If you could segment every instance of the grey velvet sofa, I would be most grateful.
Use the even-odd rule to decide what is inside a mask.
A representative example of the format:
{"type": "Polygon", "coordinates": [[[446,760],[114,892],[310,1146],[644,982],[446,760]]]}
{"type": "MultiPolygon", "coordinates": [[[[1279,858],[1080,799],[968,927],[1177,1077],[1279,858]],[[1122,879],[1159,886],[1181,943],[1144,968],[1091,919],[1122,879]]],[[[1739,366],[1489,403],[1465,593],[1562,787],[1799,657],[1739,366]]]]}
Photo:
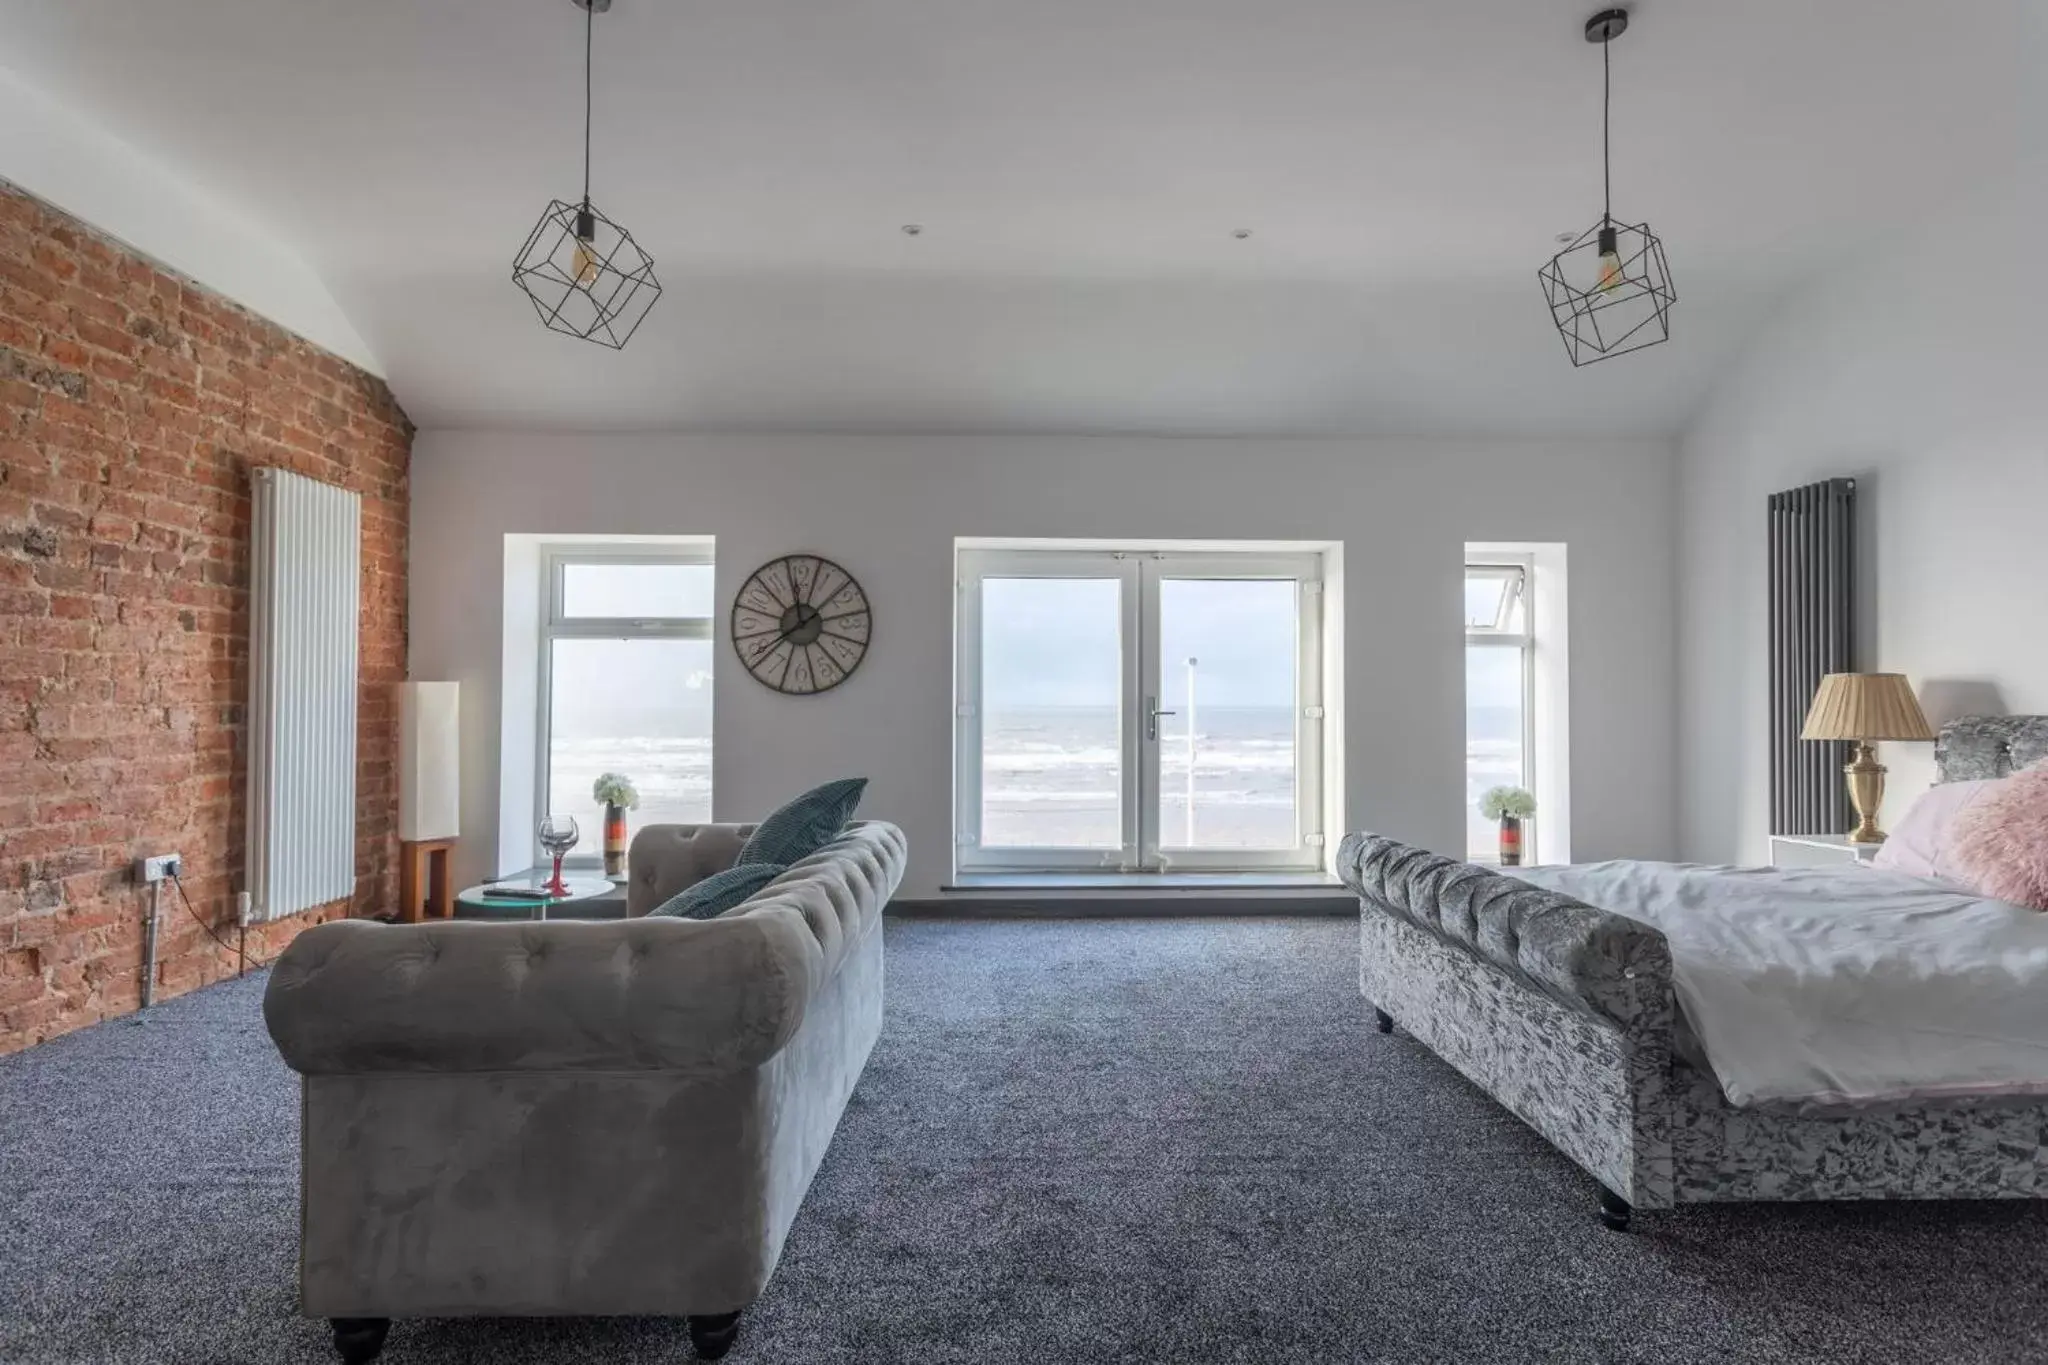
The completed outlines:
{"type": "Polygon", "coordinates": [[[905,839],[894,825],[862,821],[735,910],[709,922],[645,916],[662,898],[737,856],[743,826],[649,826],[634,840],[627,920],[391,925],[359,920],[322,925],[297,938],[275,967],[265,995],[265,1020],[285,1060],[302,1075],[302,1310],[331,1320],[344,1361],[367,1361],[380,1351],[391,1318],[481,1315],[669,1315],[686,1317],[699,1356],[722,1355],[775,1267],[787,1233],[880,1030],[883,1008],[882,911],[904,872],[905,839]]]}
{"type": "MultiPolygon", "coordinates": [[[[1601,1218],[1610,1228],[1627,1228],[1632,1210],[1714,1201],[2048,1198],[2048,1101],[2026,1100],[1977,1107],[1951,1102],[1913,1103],[1880,1110],[1826,1113],[1731,1105],[1694,1045],[1676,1001],[1669,944],[1662,932],[1638,920],[1377,834],[1353,833],[1339,847],[1336,870],[1361,899],[1360,985],[1383,1033],[1398,1024],[1520,1117],[1598,1181],[1601,1218]]],[[[1942,782],[2000,776],[2048,755],[2048,716],[1961,718],[1943,726],[1935,758],[1942,782]]]]}

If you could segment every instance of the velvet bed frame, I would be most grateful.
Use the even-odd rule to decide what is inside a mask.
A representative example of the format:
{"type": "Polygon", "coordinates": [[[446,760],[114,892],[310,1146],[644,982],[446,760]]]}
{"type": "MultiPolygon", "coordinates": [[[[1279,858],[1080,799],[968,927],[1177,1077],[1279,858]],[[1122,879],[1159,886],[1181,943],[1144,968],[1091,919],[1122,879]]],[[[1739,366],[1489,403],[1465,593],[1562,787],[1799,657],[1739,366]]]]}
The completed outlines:
{"type": "MultiPolygon", "coordinates": [[[[1728,1105],[1713,1077],[1692,1066],[1673,1046],[1677,1016],[1668,943],[1654,927],[1477,866],[1442,857],[1373,833],[1348,835],[1338,853],[1338,874],[1361,898],[1360,986],[1383,1033],[1399,1025],[1523,1119],[1596,1179],[1606,1226],[1625,1230],[1632,1211],[1711,1201],[2048,1198],[2048,1100],[1972,1105],[1955,1101],[1833,1116],[1728,1105]]],[[[1941,781],[1997,777],[2048,757],[2048,716],[1966,717],[1942,726],[1935,754],[1941,781]]]]}

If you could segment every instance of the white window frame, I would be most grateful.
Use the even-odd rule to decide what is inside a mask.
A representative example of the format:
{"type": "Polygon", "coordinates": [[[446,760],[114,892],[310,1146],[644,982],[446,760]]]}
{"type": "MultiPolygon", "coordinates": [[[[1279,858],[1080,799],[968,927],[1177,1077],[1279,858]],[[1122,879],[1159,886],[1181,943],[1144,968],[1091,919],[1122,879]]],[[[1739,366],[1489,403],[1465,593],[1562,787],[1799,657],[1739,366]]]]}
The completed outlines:
{"type": "Polygon", "coordinates": [[[955,869],[963,873],[1320,871],[1325,862],[1322,556],[1315,552],[1261,551],[960,548],[957,565],[955,712],[955,869]],[[1104,578],[1119,582],[1121,841],[1118,848],[988,848],[980,842],[983,788],[982,581],[987,578],[1104,578]],[[1295,845],[1286,849],[1164,849],[1160,827],[1160,743],[1146,722],[1162,692],[1162,660],[1155,642],[1160,582],[1169,579],[1293,579],[1297,584],[1295,845]]]}
{"type": "MultiPolygon", "coordinates": [[[[570,617],[565,610],[566,569],[573,565],[668,565],[713,566],[712,549],[684,548],[674,550],[610,549],[603,546],[568,546],[543,546],[539,557],[542,575],[537,698],[533,833],[532,848],[535,866],[550,861],[538,842],[538,825],[550,812],[550,765],[554,643],[560,639],[646,639],[713,640],[715,632],[715,593],[712,613],[701,617],[570,617]]],[[[602,856],[576,855],[565,859],[565,867],[601,867],[602,856]]]]}
{"type": "MultiPolygon", "coordinates": [[[[1537,723],[1535,673],[1536,570],[1533,555],[1490,552],[1468,555],[1463,570],[1500,570],[1513,574],[1511,593],[1504,595],[1495,623],[1490,626],[1465,625],[1465,645],[1519,650],[1522,699],[1522,738],[1523,788],[1533,793],[1537,790],[1537,723]],[[1506,625],[1516,601],[1522,606],[1520,629],[1506,625]]],[[[1536,863],[1536,844],[1541,832],[1533,821],[1524,827],[1524,863],[1536,863]]],[[[1461,573],[1461,601],[1465,575],[1461,573]]]]}

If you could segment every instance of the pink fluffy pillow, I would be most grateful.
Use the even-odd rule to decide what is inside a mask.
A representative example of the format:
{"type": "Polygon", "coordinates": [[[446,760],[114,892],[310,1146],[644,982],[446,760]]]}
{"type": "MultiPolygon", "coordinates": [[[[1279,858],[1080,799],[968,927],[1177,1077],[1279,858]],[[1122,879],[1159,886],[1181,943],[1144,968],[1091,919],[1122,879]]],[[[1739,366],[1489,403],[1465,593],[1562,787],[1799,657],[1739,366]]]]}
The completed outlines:
{"type": "Polygon", "coordinates": [[[1950,842],[1956,817],[2002,785],[2004,780],[1955,781],[1937,785],[1918,795],[1897,822],[1871,861],[1874,867],[1914,876],[1960,883],[1966,879],[1955,866],[1950,842]]]}
{"type": "Polygon", "coordinates": [[[1948,851],[1951,862],[1979,895],[2048,912],[2048,763],[2038,763],[1995,786],[1956,814],[1949,831],[1948,851]]]}

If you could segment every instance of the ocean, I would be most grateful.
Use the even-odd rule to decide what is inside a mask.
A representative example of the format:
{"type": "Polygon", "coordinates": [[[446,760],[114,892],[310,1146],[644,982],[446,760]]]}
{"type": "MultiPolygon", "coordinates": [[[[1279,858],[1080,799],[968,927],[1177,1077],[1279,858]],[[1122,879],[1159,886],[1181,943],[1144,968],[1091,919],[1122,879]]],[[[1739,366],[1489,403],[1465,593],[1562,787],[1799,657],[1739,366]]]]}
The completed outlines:
{"type": "MultiPolygon", "coordinates": [[[[985,720],[983,845],[993,847],[1118,848],[1121,842],[1119,717],[1113,708],[1048,707],[991,710],[985,720]]],[[[1162,843],[1169,848],[1276,849],[1294,847],[1296,762],[1292,707],[1203,707],[1194,743],[1192,843],[1189,822],[1187,733],[1178,716],[1161,720],[1162,843]]],[[[551,747],[556,810],[577,817],[584,837],[575,852],[590,855],[601,850],[601,813],[588,794],[595,779],[606,770],[626,773],[641,792],[641,806],[629,817],[634,830],[650,823],[693,823],[711,820],[712,780],[710,737],[637,737],[558,738],[551,747]]],[[[1469,853],[1493,856],[1497,831],[1475,811],[1486,788],[1521,780],[1521,739],[1506,717],[1474,716],[1468,744],[1465,783],[1469,853]]]]}
{"type": "MultiPolygon", "coordinates": [[[[1117,849],[1121,844],[1119,716],[1114,708],[1044,708],[990,709],[984,732],[983,847],[1067,847],[1117,849]]],[[[1189,753],[1186,728],[1178,716],[1161,720],[1161,841],[1166,848],[1285,849],[1296,844],[1294,715],[1292,707],[1208,707],[1198,713],[1193,758],[1193,840],[1189,842],[1189,753]]]]}
{"type": "Polygon", "coordinates": [[[592,783],[605,772],[619,772],[632,780],[640,797],[640,806],[628,815],[628,833],[650,824],[709,822],[712,818],[712,741],[708,735],[692,737],[600,737],[555,738],[551,745],[552,786],[551,805],[556,814],[573,816],[578,822],[581,839],[569,856],[593,856],[602,852],[602,810],[591,797],[592,783]]]}

